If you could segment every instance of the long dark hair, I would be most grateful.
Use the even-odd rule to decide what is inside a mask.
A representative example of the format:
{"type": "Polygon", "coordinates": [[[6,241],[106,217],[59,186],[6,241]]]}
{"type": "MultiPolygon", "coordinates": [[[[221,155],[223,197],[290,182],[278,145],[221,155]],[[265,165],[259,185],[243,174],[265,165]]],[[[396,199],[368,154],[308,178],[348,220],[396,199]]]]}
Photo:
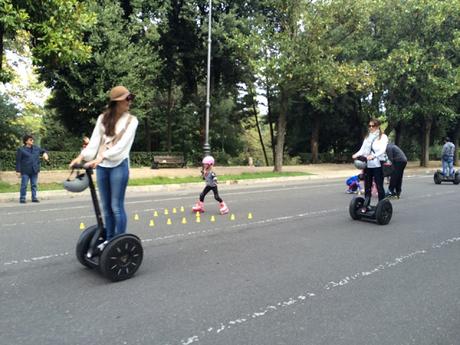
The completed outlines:
{"type": "Polygon", "coordinates": [[[106,109],[103,114],[102,124],[104,125],[105,131],[105,135],[110,136],[114,136],[115,134],[115,127],[117,122],[121,116],[122,114],[117,113],[117,101],[110,101],[108,104],[106,109]]]}

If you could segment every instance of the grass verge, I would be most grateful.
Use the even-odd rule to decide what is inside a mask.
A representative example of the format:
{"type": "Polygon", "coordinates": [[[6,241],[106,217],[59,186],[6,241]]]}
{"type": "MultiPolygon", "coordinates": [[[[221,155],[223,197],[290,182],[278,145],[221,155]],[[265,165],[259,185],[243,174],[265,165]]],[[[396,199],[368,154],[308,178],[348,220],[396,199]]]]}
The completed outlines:
{"type": "MultiPolygon", "coordinates": [[[[130,179],[129,186],[163,185],[164,184],[175,184],[199,182],[204,181],[198,176],[189,176],[187,177],[172,178],[164,177],[158,177],[134,179],[130,179]]],[[[236,175],[219,175],[218,179],[220,182],[251,179],[272,178],[280,177],[303,176],[310,175],[312,174],[300,172],[283,172],[279,173],[271,172],[260,172],[256,173],[244,173],[236,175]]],[[[15,192],[19,192],[19,184],[11,184],[1,181],[0,182],[0,193],[15,192]]],[[[56,190],[63,190],[62,183],[39,183],[39,191],[56,190]]],[[[30,185],[28,189],[30,190],[30,185]]]]}

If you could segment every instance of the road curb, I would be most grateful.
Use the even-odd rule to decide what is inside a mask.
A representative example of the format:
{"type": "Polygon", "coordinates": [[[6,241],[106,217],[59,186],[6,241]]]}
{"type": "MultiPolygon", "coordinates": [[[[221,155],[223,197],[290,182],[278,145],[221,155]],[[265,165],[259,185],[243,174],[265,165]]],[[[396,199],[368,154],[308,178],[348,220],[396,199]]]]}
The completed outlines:
{"type": "MultiPolygon", "coordinates": [[[[278,177],[254,179],[236,180],[228,180],[219,184],[219,187],[223,189],[227,186],[232,185],[239,185],[243,186],[247,185],[276,183],[300,181],[319,180],[327,180],[343,178],[347,178],[353,174],[356,170],[345,170],[343,171],[337,171],[328,175],[320,175],[316,174],[308,175],[284,177],[278,177]]],[[[166,184],[158,185],[134,186],[128,186],[126,194],[140,192],[146,193],[151,192],[164,192],[182,190],[201,190],[203,186],[203,182],[195,182],[191,183],[166,184]]],[[[71,193],[65,190],[55,190],[53,191],[39,191],[39,198],[43,200],[70,199],[86,197],[90,197],[89,189],[79,193],[71,193]]],[[[18,202],[19,195],[19,191],[11,193],[0,193],[0,203],[14,203],[18,202]]],[[[433,173],[437,169],[417,169],[414,168],[406,170],[412,174],[425,175],[433,173]]]]}

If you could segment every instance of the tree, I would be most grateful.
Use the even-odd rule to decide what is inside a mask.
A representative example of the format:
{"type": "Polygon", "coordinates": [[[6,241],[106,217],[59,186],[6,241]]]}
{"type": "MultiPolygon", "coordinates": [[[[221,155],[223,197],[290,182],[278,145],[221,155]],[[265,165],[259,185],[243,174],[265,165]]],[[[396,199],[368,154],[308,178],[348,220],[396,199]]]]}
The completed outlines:
{"type": "Polygon", "coordinates": [[[15,120],[19,110],[14,106],[6,95],[0,94],[0,140],[2,143],[2,150],[15,150],[22,140],[20,140],[22,132],[21,127],[15,124],[15,120]]]}
{"type": "Polygon", "coordinates": [[[85,61],[90,56],[90,47],[83,42],[83,33],[95,23],[95,15],[88,10],[86,1],[71,0],[30,1],[12,0],[0,0],[0,81],[4,82],[10,80],[10,75],[5,72],[2,65],[5,42],[9,48],[14,48],[14,41],[17,35],[23,30],[29,34],[34,64],[38,66],[42,66],[79,61],[85,61]]]}

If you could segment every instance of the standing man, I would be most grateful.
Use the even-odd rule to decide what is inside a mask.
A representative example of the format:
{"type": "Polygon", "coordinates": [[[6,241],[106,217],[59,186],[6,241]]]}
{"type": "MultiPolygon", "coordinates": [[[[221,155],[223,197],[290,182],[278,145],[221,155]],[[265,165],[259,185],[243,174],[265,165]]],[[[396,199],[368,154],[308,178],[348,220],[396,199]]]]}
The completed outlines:
{"type": "Polygon", "coordinates": [[[453,166],[455,151],[455,146],[451,141],[449,137],[445,137],[444,144],[442,150],[441,157],[442,155],[442,170],[444,177],[449,177],[454,171],[453,166]]]}
{"type": "Polygon", "coordinates": [[[390,197],[400,198],[402,182],[403,178],[404,170],[407,164],[407,158],[403,151],[396,145],[392,143],[388,143],[386,150],[386,153],[393,166],[393,171],[390,176],[389,190],[388,195],[390,197]]]}
{"type": "Polygon", "coordinates": [[[32,197],[32,202],[39,202],[37,195],[37,186],[38,174],[40,170],[40,154],[47,162],[49,159],[47,152],[43,149],[34,145],[34,140],[33,136],[28,134],[23,137],[24,146],[18,149],[16,155],[16,174],[21,178],[20,197],[20,203],[26,203],[26,196],[27,186],[30,178],[32,197]]]}

